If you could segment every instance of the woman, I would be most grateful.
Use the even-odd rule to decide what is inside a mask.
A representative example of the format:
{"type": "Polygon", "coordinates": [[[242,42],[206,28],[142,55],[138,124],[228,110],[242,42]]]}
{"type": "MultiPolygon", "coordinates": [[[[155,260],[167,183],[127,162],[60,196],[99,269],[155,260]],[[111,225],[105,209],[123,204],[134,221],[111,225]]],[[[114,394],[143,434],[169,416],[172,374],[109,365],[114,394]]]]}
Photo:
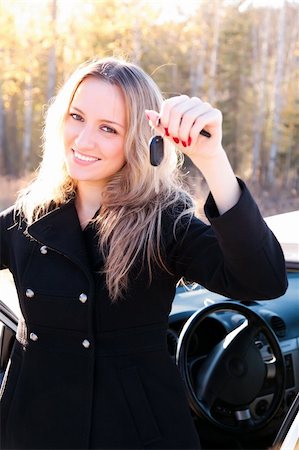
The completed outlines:
{"type": "Polygon", "coordinates": [[[2,449],[195,449],[200,447],[178,372],[167,353],[166,340],[167,322],[177,282],[184,276],[222,294],[241,299],[278,297],[286,291],[286,281],[283,256],[278,243],[264,222],[244,183],[236,179],[221,144],[221,112],[199,99],[182,95],[164,101],[154,81],[138,67],[121,60],[107,59],[89,62],[79,67],[62,88],[49,108],[45,124],[43,160],[35,181],[20,196],[15,206],[1,214],[1,268],[9,268],[14,275],[23,316],[18,327],[17,340],[3,389],[1,417],[2,423],[2,449]],[[178,175],[178,154],[186,153],[204,175],[211,191],[204,209],[212,225],[206,225],[194,217],[192,199],[181,187],[178,175]],[[157,134],[165,134],[165,156],[157,168],[150,165],[148,144],[153,126],[157,134]],[[211,134],[210,138],[200,135],[202,128],[211,134]]]}

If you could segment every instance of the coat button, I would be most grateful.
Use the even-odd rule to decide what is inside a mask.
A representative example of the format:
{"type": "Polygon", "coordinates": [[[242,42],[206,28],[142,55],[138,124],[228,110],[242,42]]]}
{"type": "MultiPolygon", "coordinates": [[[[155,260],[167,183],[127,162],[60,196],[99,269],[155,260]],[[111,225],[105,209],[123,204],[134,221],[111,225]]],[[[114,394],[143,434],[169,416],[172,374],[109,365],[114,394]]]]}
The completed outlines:
{"type": "Polygon", "coordinates": [[[90,342],[86,339],[84,340],[83,340],[82,344],[86,349],[90,347],[90,342]]]}
{"type": "Polygon", "coordinates": [[[30,339],[33,341],[37,341],[38,340],[38,336],[34,333],[30,333],[30,339]]]}
{"type": "Polygon", "coordinates": [[[29,298],[33,298],[34,296],[35,295],[33,290],[31,289],[27,289],[25,293],[26,297],[29,298]]]}
{"type": "Polygon", "coordinates": [[[87,300],[87,295],[85,293],[81,293],[79,297],[79,299],[81,303],[85,303],[87,300]]]}
{"type": "Polygon", "coordinates": [[[41,254],[47,254],[48,251],[47,246],[43,245],[40,249],[41,254]]]}

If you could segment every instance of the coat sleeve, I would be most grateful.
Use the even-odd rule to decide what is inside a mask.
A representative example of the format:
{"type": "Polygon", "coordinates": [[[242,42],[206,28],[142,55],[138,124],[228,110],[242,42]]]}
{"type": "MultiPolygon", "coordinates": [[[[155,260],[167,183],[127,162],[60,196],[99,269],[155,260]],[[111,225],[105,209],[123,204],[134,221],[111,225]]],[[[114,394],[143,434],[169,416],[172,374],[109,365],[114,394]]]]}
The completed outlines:
{"type": "Polygon", "coordinates": [[[253,299],[271,299],[283,295],[287,288],[287,281],[284,257],[279,243],[262,218],[258,208],[246,186],[242,181],[238,180],[242,191],[241,196],[237,204],[227,212],[220,216],[213,198],[210,193],[205,205],[205,213],[211,225],[207,225],[195,217],[188,221],[184,220],[185,225],[180,225],[168,253],[170,265],[178,277],[184,277],[189,281],[194,281],[212,291],[234,299],[248,300],[253,299]]]}
{"type": "Polygon", "coordinates": [[[14,208],[12,207],[0,213],[0,270],[8,268],[10,267],[9,261],[10,257],[9,256],[10,252],[9,251],[9,242],[12,228],[16,225],[14,219],[14,208]]]}

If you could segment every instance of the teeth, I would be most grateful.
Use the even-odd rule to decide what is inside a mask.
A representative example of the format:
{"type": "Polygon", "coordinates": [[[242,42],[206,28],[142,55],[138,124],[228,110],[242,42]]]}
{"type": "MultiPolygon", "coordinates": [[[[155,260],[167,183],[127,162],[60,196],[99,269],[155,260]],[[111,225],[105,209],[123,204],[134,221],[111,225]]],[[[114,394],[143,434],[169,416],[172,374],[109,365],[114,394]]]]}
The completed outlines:
{"type": "Polygon", "coordinates": [[[77,159],[88,162],[93,162],[98,160],[98,158],[96,158],[88,156],[83,155],[79,153],[74,150],[74,154],[77,159]]]}

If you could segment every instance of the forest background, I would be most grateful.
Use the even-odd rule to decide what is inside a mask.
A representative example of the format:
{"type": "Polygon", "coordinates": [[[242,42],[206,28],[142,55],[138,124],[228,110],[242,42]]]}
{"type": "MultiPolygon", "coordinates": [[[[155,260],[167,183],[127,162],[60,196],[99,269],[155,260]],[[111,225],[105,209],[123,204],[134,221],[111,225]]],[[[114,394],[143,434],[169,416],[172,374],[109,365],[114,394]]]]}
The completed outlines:
{"type": "MultiPolygon", "coordinates": [[[[92,1],[74,0],[0,0],[0,211],[14,201],[18,189],[30,180],[41,159],[41,137],[45,107],[74,68],[82,62],[95,56],[124,56],[143,67],[159,85],[165,97],[185,93],[191,96],[198,96],[219,108],[224,116],[223,143],[236,173],[247,181],[264,215],[269,215],[299,209],[299,5],[298,0],[273,0],[269,3],[261,0],[160,0],[96,0],[92,1]]],[[[184,170],[190,172],[186,178],[203,199],[206,187],[201,175],[186,161],[184,170]]]]}

